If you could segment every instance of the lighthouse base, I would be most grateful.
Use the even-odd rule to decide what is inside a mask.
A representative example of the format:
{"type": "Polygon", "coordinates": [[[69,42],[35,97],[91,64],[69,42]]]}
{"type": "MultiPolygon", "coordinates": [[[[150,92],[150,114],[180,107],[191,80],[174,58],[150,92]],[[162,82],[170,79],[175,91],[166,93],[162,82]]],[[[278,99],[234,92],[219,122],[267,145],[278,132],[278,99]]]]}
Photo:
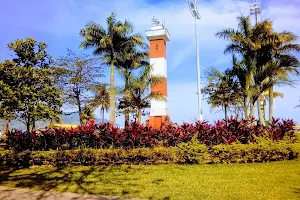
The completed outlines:
{"type": "Polygon", "coordinates": [[[170,117],[168,116],[150,116],[149,119],[149,125],[154,128],[158,129],[162,128],[162,126],[170,122],[170,117]]]}

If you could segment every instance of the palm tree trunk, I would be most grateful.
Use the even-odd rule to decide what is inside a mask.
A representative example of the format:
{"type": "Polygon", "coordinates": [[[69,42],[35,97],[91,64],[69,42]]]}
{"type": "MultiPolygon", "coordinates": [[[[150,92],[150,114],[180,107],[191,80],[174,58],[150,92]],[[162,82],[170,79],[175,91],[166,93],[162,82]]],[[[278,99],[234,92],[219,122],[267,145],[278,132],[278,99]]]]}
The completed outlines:
{"type": "Polygon", "coordinates": [[[7,121],[5,128],[5,134],[7,135],[9,131],[9,125],[10,121],[7,121]]]}
{"type": "Polygon", "coordinates": [[[104,114],[105,110],[104,107],[101,107],[102,121],[103,124],[104,122],[104,114]]]}
{"type": "Polygon", "coordinates": [[[251,99],[250,103],[251,101],[250,106],[250,118],[255,118],[255,106],[254,108],[255,104],[255,101],[254,103],[251,99]]]}
{"type": "Polygon", "coordinates": [[[114,78],[115,80],[114,70],[115,72],[114,61],[111,62],[110,71],[110,87],[109,100],[110,106],[109,104],[110,108],[110,124],[115,124],[116,117],[115,114],[115,82],[114,78]]]}
{"type": "Polygon", "coordinates": [[[26,126],[27,132],[31,131],[30,130],[30,116],[27,117],[26,126]]]}
{"type": "Polygon", "coordinates": [[[36,122],[34,118],[31,120],[33,120],[32,123],[32,129],[36,129],[36,122]]]}
{"type": "Polygon", "coordinates": [[[249,115],[248,117],[248,108],[247,104],[248,100],[245,96],[244,101],[244,113],[245,119],[248,119],[249,115]]]}
{"type": "Polygon", "coordinates": [[[263,114],[263,112],[262,107],[260,101],[261,103],[261,100],[262,96],[260,95],[257,101],[258,114],[259,118],[259,122],[261,125],[265,125],[263,114]]]}
{"type": "MultiPolygon", "coordinates": [[[[129,77],[131,72],[127,70],[126,69],[125,86],[125,99],[128,103],[129,100],[127,92],[129,83],[129,77]]],[[[125,108],[124,112],[125,122],[125,126],[126,128],[129,124],[130,119],[129,108],[125,108]]]]}
{"type": "Polygon", "coordinates": [[[129,122],[130,118],[128,109],[126,107],[124,115],[125,119],[125,127],[129,125],[129,122]]]}
{"type": "Polygon", "coordinates": [[[225,121],[227,118],[227,105],[224,105],[225,117],[225,121]]]}
{"type": "Polygon", "coordinates": [[[273,96],[273,87],[272,85],[269,89],[269,123],[271,123],[273,119],[273,102],[274,104],[273,99],[274,101],[273,96]]]}
{"type": "Polygon", "coordinates": [[[138,124],[142,123],[141,122],[141,109],[138,109],[138,124]]]}

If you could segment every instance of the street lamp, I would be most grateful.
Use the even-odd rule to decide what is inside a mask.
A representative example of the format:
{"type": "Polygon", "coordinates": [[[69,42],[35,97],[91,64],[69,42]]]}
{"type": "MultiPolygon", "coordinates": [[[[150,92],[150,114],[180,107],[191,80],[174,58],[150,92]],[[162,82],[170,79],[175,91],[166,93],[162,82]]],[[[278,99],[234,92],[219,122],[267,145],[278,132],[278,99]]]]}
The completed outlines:
{"type": "Polygon", "coordinates": [[[261,5],[259,1],[258,0],[254,0],[252,4],[250,4],[250,15],[255,15],[255,21],[257,25],[258,22],[258,15],[261,14],[262,10],[261,12],[261,5]]]}
{"type": "Polygon", "coordinates": [[[190,10],[192,15],[195,20],[195,31],[196,49],[196,53],[197,71],[197,88],[198,102],[199,120],[201,121],[203,120],[202,107],[202,99],[201,88],[200,71],[200,63],[199,56],[198,41],[197,24],[197,20],[199,20],[201,18],[197,9],[196,2],[196,0],[192,1],[194,2],[188,2],[189,4],[190,10]]]}

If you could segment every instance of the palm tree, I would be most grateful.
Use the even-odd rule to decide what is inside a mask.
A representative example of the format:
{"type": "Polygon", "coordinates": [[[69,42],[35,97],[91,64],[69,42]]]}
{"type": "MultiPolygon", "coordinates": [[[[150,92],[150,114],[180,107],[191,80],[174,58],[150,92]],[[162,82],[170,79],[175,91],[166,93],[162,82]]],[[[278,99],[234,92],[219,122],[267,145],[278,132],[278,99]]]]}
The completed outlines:
{"type": "Polygon", "coordinates": [[[81,48],[87,49],[88,48],[94,48],[93,54],[98,56],[99,54],[104,61],[110,66],[110,87],[109,91],[110,119],[110,123],[114,124],[116,119],[115,104],[116,100],[115,97],[116,93],[115,88],[115,67],[116,57],[121,55],[122,49],[128,46],[133,45],[137,46],[144,45],[143,41],[143,37],[137,34],[132,34],[133,27],[127,20],[123,22],[116,20],[116,16],[113,12],[107,19],[107,31],[100,25],[93,22],[89,22],[80,32],[81,37],[82,35],[83,40],[81,44],[81,48]]]}
{"type": "Polygon", "coordinates": [[[224,108],[225,115],[225,119],[227,119],[227,114],[230,106],[233,105],[239,104],[240,100],[243,95],[243,93],[239,90],[241,89],[239,84],[235,79],[235,75],[232,70],[233,69],[227,69],[224,73],[219,70],[219,69],[212,67],[211,68],[205,71],[206,75],[208,79],[209,83],[203,90],[203,92],[209,96],[208,99],[208,103],[211,104],[212,108],[218,107],[220,106],[224,108]]]}
{"type": "MultiPolygon", "coordinates": [[[[269,96],[270,89],[268,89],[264,91],[262,95],[263,99],[262,97],[263,103],[263,109],[262,109],[263,111],[264,119],[266,119],[265,114],[265,107],[267,103],[267,101],[268,101],[270,105],[270,94],[269,96]]],[[[273,92],[273,98],[279,98],[277,97],[284,98],[284,94],[280,92],[275,91],[271,91],[273,92]]]]}
{"type": "Polygon", "coordinates": [[[94,110],[95,109],[91,106],[90,105],[86,105],[82,111],[82,118],[81,116],[82,120],[82,123],[86,123],[92,120],[94,120],[95,116],[93,112],[94,110]]]}
{"type": "MultiPolygon", "coordinates": [[[[253,33],[253,28],[250,22],[250,18],[242,16],[237,18],[238,20],[238,28],[237,30],[230,28],[224,29],[216,33],[216,37],[228,40],[230,42],[226,47],[223,54],[229,54],[227,53],[233,54],[233,70],[239,80],[239,81],[244,93],[244,108],[245,118],[249,117],[248,116],[248,109],[247,104],[251,97],[251,87],[253,84],[253,76],[255,68],[255,49],[257,48],[257,44],[253,41],[252,37],[253,33]],[[237,61],[237,56],[242,58],[240,62],[237,61]]],[[[255,101],[252,100],[250,105],[251,115],[254,118],[254,105],[255,101]]]]}
{"type": "MultiPolygon", "coordinates": [[[[252,27],[250,23],[249,17],[239,17],[239,30],[229,29],[225,29],[215,35],[221,38],[228,39],[231,43],[225,48],[225,53],[231,53],[239,55],[242,59],[234,68],[241,85],[244,89],[246,98],[250,98],[251,116],[254,116],[254,105],[256,101],[260,101],[261,95],[265,90],[270,89],[269,95],[270,101],[270,120],[273,116],[273,87],[275,84],[290,83],[289,78],[289,74],[299,74],[296,68],[300,64],[296,57],[290,54],[292,52],[299,52],[300,48],[298,44],[293,43],[297,37],[289,32],[277,33],[273,31],[272,21],[265,20],[252,27]]],[[[258,108],[259,122],[264,125],[264,121],[260,103],[257,103],[258,108]]]]}
{"type": "Polygon", "coordinates": [[[166,101],[166,98],[159,92],[154,92],[150,90],[151,85],[155,85],[161,83],[164,79],[164,77],[160,76],[152,76],[151,73],[151,67],[152,66],[148,65],[143,67],[142,68],[138,76],[136,76],[132,75],[128,77],[129,79],[128,83],[129,83],[130,92],[129,101],[127,102],[136,112],[138,120],[138,123],[141,123],[142,110],[146,108],[150,107],[150,100],[153,99],[161,101],[166,101]]]}
{"type": "Polygon", "coordinates": [[[105,111],[107,112],[109,108],[109,94],[108,92],[105,84],[98,84],[100,85],[95,85],[90,89],[94,94],[94,98],[90,104],[90,106],[94,108],[99,107],[100,107],[101,114],[102,118],[102,123],[104,123],[104,115],[105,111]]]}
{"type": "Polygon", "coordinates": [[[129,80],[131,75],[134,70],[140,68],[140,67],[144,67],[149,65],[148,56],[148,51],[138,51],[135,46],[129,46],[128,48],[124,48],[121,56],[116,58],[116,65],[121,76],[124,80],[125,84],[121,91],[124,95],[120,101],[118,109],[122,109],[124,110],[125,120],[125,127],[129,124],[130,116],[130,107],[126,102],[126,101],[130,101],[130,93],[129,80]]]}
{"type": "Polygon", "coordinates": [[[270,83],[270,87],[268,88],[269,92],[269,121],[271,122],[273,118],[273,88],[276,83],[277,85],[284,84],[292,84],[292,81],[290,79],[290,75],[300,75],[299,67],[300,63],[297,57],[292,54],[295,53],[300,52],[300,45],[295,43],[298,37],[292,33],[284,31],[285,32],[277,33],[273,32],[270,38],[264,46],[266,47],[264,50],[266,55],[267,59],[264,58],[265,66],[265,70],[270,83]]]}

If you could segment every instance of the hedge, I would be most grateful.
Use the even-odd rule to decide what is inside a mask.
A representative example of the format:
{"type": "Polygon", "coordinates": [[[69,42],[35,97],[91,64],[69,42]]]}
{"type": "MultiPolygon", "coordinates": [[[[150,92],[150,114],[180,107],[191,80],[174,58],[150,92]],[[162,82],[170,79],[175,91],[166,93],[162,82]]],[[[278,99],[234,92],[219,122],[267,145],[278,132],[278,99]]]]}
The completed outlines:
{"type": "Polygon", "coordinates": [[[27,167],[33,165],[73,166],[80,165],[108,165],[131,164],[144,164],[148,165],[163,164],[188,164],[221,163],[242,163],[265,162],[295,159],[299,158],[300,154],[300,143],[290,143],[286,141],[276,142],[264,139],[255,143],[245,144],[234,143],[230,145],[219,145],[208,148],[194,139],[187,143],[182,143],[175,147],[170,147],[140,148],[127,150],[123,149],[82,149],[57,151],[53,150],[49,151],[31,151],[15,152],[11,150],[0,150],[0,166],[7,167],[27,167]]]}
{"type": "Polygon", "coordinates": [[[154,129],[150,127],[133,123],[122,130],[110,124],[97,124],[91,122],[74,129],[49,129],[41,131],[24,132],[17,130],[13,130],[8,133],[6,141],[7,149],[13,149],[17,151],[32,150],[69,150],[85,148],[102,149],[118,148],[122,149],[151,148],[159,146],[170,147],[174,147],[181,143],[185,143],[190,141],[197,133],[197,139],[199,143],[211,146],[222,144],[230,144],[237,141],[242,143],[255,142],[256,136],[264,136],[276,141],[282,140],[285,136],[294,137],[293,127],[295,124],[293,120],[284,120],[274,119],[270,126],[266,127],[259,125],[255,125],[253,120],[242,120],[235,118],[229,118],[225,120],[220,120],[212,124],[206,122],[198,121],[192,124],[184,123],[180,126],[174,124],[170,124],[161,129],[154,129]]]}

